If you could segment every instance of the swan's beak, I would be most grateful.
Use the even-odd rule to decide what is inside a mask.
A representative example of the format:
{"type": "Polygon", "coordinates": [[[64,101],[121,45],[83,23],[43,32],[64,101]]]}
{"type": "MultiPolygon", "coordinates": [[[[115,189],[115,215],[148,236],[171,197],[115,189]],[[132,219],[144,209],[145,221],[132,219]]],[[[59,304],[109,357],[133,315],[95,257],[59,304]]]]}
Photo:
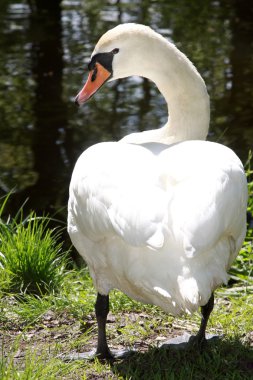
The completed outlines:
{"type": "Polygon", "coordinates": [[[75,99],[75,104],[80,105],[88,100],[111,76],[111,72],[104,68],[101,64],[97,62],[94,69],[93,70],[89,72],[88,78],[84,86],[80,92],[78,94],[75,99]]]}

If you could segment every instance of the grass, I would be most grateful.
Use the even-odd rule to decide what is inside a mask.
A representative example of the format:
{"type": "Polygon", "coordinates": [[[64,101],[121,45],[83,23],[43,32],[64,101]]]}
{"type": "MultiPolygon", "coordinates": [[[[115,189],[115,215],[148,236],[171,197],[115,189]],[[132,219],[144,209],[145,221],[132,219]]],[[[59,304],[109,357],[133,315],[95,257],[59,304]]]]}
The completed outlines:
{"type": "MultiPolygon", "coordinates": [[[[97,328],[94,312],[95,292],[87,270],[67,266],[67,252],[63,252],[60,231],[49,229],[49,219],[45,217],[39,218],[33,213],[23,220],[21,211],[14,219],[0,220],[0,333],[1,350],[0,361],[0,378],[4,380],[29,379],[68,379],[128,379],[175,380],[179,379],[200,380],[240,380],[253,379],[253,329],[252,325],[253,285],[253,245],[253,225],[248,229],[247,236],[240,253],[231,270],[231,278],[230,286],[219,289],[216,293],[216,303],[208,325],[208,332],[223,336],[223,338],[208,345],[204,352],[190,349],[186,350],[163,349],[157,347],[167,339],[184,332],[195,333],[198,329],[201,318],[198,314],[176,318],[169,316],[156,307],[135,302],[118,291],[112,292],[110,296],[110,309],[107,327],[109,343],[112,348],[122,348],[128,346],[137,350],[135,354],[127,359],[108,363],[95,361],[65,361],[63,357],[74,352],[81,352],[93,349],[96,344],[97,328]]],[[[253,215],[253,192],[252,169],[248,166],[250,201],[248,211],[253,215]]],[[[2,201],[1,214],[2,216],[7,199],[2,201]]]]}
{"type": "Polygon", "coordinates": [[[8,218],[6,222],[2,220],[1,216],[8,198],[6,197],[0,210],[0,281],[2,290],[15,293],[44,294],[53,290],[59,287],[65,274],[64,271],[67,264],[67,253],[63,254],[62,249],[63,244],[60,240],[60,231],[52,230],[48,228],[50,219],[46,217],[37,217],[33,211],[28,217],[23,220],[21,211],[14,219],[8,218]]]}
{"type": "Polygon", "coordinates": [[[86,287],[79,295],[79,284],[73,285],[59,295],[58,300],[48,294],[39,300],[42,306],[38,307],[38,299],[29,297],[29,304],[13,299],[5,300],[5,323],[1,323],[3,340],[2,347],[2,372],[1,379],[134,379],[237,379],[249,379],[253,370],[252,333],[252,312],[253,294],[246,294],[241,297],[217,297],[215,308],[209,324],[208,331],[212,333],[225,334],[223,339],[209,346],[202,354],[196,350],[179,351],[158,349],[157,345],[174,334],[180,334],[185,330],[192,332],[197,331],[200,319],[198,313],[191,317],[175,318],[168,316],[159,309],[148,305],[142,305],[132,301],[119,292],[113,292],[111,299],[115,307],[113,313],[109,315],[108,326],[108,333],[110,344],[113,348],[128,346],[136,348],[138,352],[128,359],[117,361],[113,363],[101,363],[97,360],[93,361],[82,361],[66,362],[60,357],[73,352],[81,352],[92,349],[95,344],[97,329],[93,309],[95,294],[86,271],[77,271],[76,275],[80,280],[84,279],[86,287]],[[34,308],[39,310],[35,321],[30,317],[34,308]],[[78,298],[70,294],[71,288],[78,294],[78,298]],[[84,300],[86,292],[89,300],[86,304],[84,300]]]}

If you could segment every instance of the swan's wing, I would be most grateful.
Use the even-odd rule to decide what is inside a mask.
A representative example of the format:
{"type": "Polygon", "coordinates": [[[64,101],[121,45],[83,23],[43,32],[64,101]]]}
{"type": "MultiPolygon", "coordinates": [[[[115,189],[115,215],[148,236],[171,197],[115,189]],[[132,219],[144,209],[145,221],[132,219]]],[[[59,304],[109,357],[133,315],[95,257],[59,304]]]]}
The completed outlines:
{"type": "Polygon", "coordinates": [[[102,143],[91,148],[81,156],[76,166],[71,182],[69,208],[75,216],[75,222],[85,235],[92,240],[100,240],[106,237],[119,236],[127,243],[133,246],[148,246],[152,248],[160,248],[164,242],[164,229],[168,199],[167,195],[158,185],[156,159],[152,153],[142,147],[126,144],[102,143]]]}
{"type": "Polygon", "coordinates": [[[169,166],[167,177],[173,177],[174,191],[170,205],[170,216],[173,226],[173,232],[176,240],[182,246],[187,257],[191,257],[215,247],[217,242],[224,238],[228,239],[231,246],[231,255],[237,254],[245,235],[247,198],[247,183],[242,164],[236,155],[229,149],[218,144],[196,141],[181,144],[173,149],[168,161],[165,153],[163,158],[165,162],[173,162],[173,168],[169,166]]]}
{"type": "Polygon", "coordinates": [[[141,185],[134,189],[130,188],[118,193],[108,210],[108,214],[111,222],[116,233],[124,239],[129,244],[135,246],[148,246],[152,248],[159,248],[163,246],[164,242],[164,224],[166,205],[166,196],[162,190],[154,186],[148,188],[141,185]]]}

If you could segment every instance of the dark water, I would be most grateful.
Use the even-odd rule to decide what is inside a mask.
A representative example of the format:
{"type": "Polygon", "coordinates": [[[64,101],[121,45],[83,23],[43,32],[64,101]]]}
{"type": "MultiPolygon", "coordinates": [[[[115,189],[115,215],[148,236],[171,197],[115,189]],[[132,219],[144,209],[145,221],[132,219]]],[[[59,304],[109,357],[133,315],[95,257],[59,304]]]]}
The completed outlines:
{"type": "Polygon", "coordinates": [[[73,0],[59,2],[55,0],[1,0],[0,15],[0,196],[15,188],[9,210],[15,212],[25,199],[30,198],[25,208],[52,213],[60,209],[59,217],[65,218],[70,177],[76,159],[83,150],[95,142],[118,139],[132,131],[149,129],[160,126],[166,121],[166,106],[153,84],[146,80],[134,78],[108,84],[84,107],[77,109],[73,103],[74,97],[84,82],[86,66],[95,43],[106,30],[122,22],[135,22],[147,24],[174,42],[194,63],[206,81],[211,99],[212,113],[209,139],[232,147],[244,163],[253,144],[253,3],[247,0],[198,1],[194,0],[127,1],[73,0]]]}

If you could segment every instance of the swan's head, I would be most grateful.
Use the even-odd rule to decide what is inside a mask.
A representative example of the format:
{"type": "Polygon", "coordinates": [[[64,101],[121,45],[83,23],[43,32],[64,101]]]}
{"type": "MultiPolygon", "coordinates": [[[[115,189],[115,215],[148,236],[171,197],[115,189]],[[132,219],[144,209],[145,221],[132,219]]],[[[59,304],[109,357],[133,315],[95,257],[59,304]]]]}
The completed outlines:
{"type": "Polygon", "coordinates": [[[86,82],[83,88],[77,96],[75,101],[79,105],[86,101],[107,81],[121,78],[133,75],[141,75],[142,71],[141,66],[146,63],[142,56],[145,55],[145,49],[153,47],[147,45],[147,40],[151,41],[155,36],[159,38],[161,37],[147,26],[136,24],[121,24],[105,33],[98,42],[91,56],[91,59],[88,65],[89,74],[86,82]]]}

